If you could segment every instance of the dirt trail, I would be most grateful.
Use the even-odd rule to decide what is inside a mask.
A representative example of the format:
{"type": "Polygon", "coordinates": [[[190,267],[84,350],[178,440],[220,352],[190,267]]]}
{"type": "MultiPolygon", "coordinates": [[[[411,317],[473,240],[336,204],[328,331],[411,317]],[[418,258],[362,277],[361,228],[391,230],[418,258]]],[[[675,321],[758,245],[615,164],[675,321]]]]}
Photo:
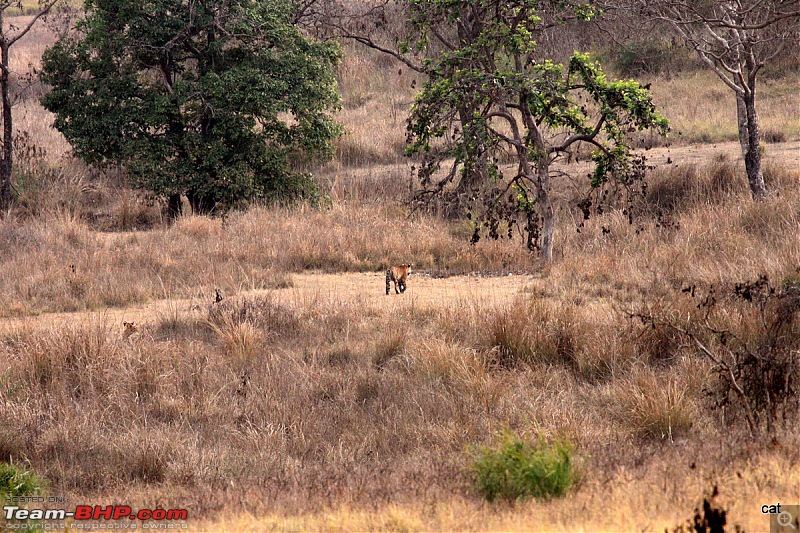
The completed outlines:
{"type": "MultiPolygon", "coordinates": [[[[669,165],[704,164],[709,162],[715,157],[723,154],[731,161],[742,161],[741,150],[739,144],[735,142],[725,142],[725,143],[691,145],[684,146],[655,148],[644,152],[648,159],[649,163],[659,166],[669,165]]],[[[774,161],[789,164],[800,170],[800,140],[764,145],[765,161],[774,161]]]]}
{"type": "MultiPolygon", "coordinates": [[[[648,150],[636,150],[646,156],[648,164],[653,165],[658,168],[681,165],[703,165],[711,162],[714,158],[724,156],[727,160],[736,162],[743,163],[740,146],[737,142],[725,142],[724,143],[681,145],[655,148],[648,150]]],[[[800,139],[794,141],[764,145],[765,156],[764,161],[788,165],[800,171],[800,139]]],[[[593,163],[586,161],[582,161],[568,165],[558,162],[553,167],[568,170],[573,174],[578,175],[591,171],[593,163]]]]}
{"type": "Polygon", "coordinates": [[[385,295],[385,273],[315,274],[292,274],[293,288],[275,291],[279,297],[289,302],[299,294],[316,294],[328,300],[351,300],[373,308],[390,308],[394,306],[411,304],[426,307],[438,307],[462,300],[489,303],[507,301],[536,282],[534,276],[513,275],[490,277],[468,276],[456,276],[445,278],[432,278],[422,273],[411,273],[406,292],[399,295],[395,294],[393,283],[389,296],[385,295]]]}
{"type": "MultiPolygon", "coordinates": [[[[310,272],[291,275],[292,287],[267,291],[247,291],[239,294],[245,297],[268,293],[272,294],[277,300],[293,307],[301,307],[317,301],[353,303],[370,309],[391,310],[403,306],[412,306],[418,308],[439,308],[464,302],[486,305],[511,301],[515,295],[525,291],[541,281],[532,276],[512,275],[494,277],[460,276],[436,279],[421,273],[412,273],[405,294],[395,295],[393,283],[390,295],[385,295],[385,273],[353,273],[331,274],[310,272]]],[[[210,304],[212,295],[205,301],[194,299],[167,299],[138,304],[125,308],[109,308],[91,311],[48,313],[29,317],[0,319],[0,334],[19,328],[47,329],[58,329],[84,324],[98,324],[112,329],[118,327],[122,331],[122,321],[131,321],[141,324],[151,324],[163,318],[201,312],[210,304]]]]}

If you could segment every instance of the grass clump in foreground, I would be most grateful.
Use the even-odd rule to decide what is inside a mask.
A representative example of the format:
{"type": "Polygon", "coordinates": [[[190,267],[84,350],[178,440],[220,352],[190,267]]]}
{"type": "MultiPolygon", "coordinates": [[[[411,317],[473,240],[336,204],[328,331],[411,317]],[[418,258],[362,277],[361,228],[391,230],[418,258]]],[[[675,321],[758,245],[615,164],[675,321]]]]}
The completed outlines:
{"type": "Polygon", "coordinates": [[[45,485],[45,481],[33,472],[21,468],[13,464],[4,462],[0,462],[0,501],[9,502],[12,497],[29,496],[42,493],[45,485]]]}
{"type": "Polygon", "coordinates": [[[574,447],[570,442],[563,440],[549,441],[541,436],[534,442],[527,441],[508,431],[503,431],[493,446],[485,446],[477,449],[472,460],[471,468],[474,474],[474,480],[477,490],[490,502],[500,498],[507,500],[515,500],[532,498],[547,499],[563,496],[578,478],[578,471],[573,460],[574,447]]]}

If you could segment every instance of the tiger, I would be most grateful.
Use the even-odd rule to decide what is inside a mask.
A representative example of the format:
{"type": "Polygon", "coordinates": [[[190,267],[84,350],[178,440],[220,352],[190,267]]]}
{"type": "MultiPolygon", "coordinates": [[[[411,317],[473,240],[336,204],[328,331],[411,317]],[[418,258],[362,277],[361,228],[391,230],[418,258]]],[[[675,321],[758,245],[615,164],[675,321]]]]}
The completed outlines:
{"type": "Polygon", "coordinates": [[[389,295],[390,293],[391,282],[394,281],[396,295],[405,292],[406,288],[407,279],[409,275],[412,264],[408,263],[390,267],[386,272],[386,294],[389,295]]]}
{"type": "Polygon", "coordinates": [[[132,335],[139,333],[139,329],[134,322],[123,322],[124,329],[123,338],[128,341],[132,335]]]}

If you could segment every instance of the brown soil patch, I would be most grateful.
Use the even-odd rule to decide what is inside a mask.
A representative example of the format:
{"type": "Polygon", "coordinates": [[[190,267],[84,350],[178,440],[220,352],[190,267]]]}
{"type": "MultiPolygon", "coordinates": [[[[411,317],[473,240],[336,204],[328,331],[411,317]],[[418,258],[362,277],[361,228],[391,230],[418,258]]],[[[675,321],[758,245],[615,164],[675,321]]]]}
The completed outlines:
{"type": "MultiPolygon", "coordinates": [[[[716,158],[723,157],[727,160],[737,162],[743,165],[743,161],[739,144],[735,142],[726,142],[726,143],[686,145],[654,148],[649,150],[636,150],[646,156],[648,164],[653,165],[658,168],[681,165],[694,165],[701,166],[707,164],[716,158]]],[[[764,161],[788,165],[800,170],[800,141],[794,141],[764,145],[764,161]]],[[[574,175],[579,176],[592,170],[594,163],[583,161],[567,165],[556,162],[554,167],[562,169],[574,175]]]]}
{"type": "Polygon", "coordinates": [[[289,301],[300,294],[308,295],[315,294],[329,300],[353,300],[373,308],[390,308],[402,305],[413,305],[425,307],[439,307],[465,300],[472,302],[497,303],[510,300],[537,281],[532,275],[512,275],[493,277],[469,276],[456,276],[445,278],[432,278],[424,273],[411,272],[406,292],[399,295],[395,293],[393,282],[389,295],[385,295],[385,273],[316,274],[310,273],[292,275],[294,287],[275,291],[281,298],[289,301]]]}
{"type": "MultiPolygon", "coordinates": [[[[267,291],[250,291],[239,294],[244,297],[270,293],[283,303],[292,307],[302,307],[314,301],[354,303],[372,309],[389,311],[403,307],[426,309],[445,307],[462,303],[492,305],[510,301],[518,294],[530,289],[538,281],[534,276],[514,275],[492,277],[470,276],[457,276],[446,278],[432,278],[424,273],[412,273],[405,293],[397,295],[394,291],[394,283],[389,295],[385,295],[385,273],[353,273],[331,274],[310,272],[291,275],[292,287],[267,291]]],[[[112,308],[80,312],[49,313],[23,318],[9,318],[0,320],[0,333],[19,328],[61,328],[85,323],[105,325],[123,331],[123,321],[146,325],[167,317],[192,313],[201,313],[212,303],[213,295],[209,295],[207,300],[181,299],[164,299],[122,309],[112,308]]]]}

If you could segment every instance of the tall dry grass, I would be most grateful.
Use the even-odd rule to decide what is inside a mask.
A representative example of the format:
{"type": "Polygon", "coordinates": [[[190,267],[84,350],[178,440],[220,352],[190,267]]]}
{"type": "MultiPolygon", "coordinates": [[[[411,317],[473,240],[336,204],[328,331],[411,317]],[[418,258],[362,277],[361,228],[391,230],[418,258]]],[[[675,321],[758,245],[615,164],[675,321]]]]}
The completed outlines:
{"type": "Polygon", "coordinates": [[[773,279],[788,279],[800,263],[800,241],[796,230],[800,221],[796,207],[798,200],[798,171],[785,164],[768,164],[765,177],[775,185],[774,194],[765,202],[752,202],[739,164],[719,159],[701,167],[681,167],[656,171],[646,202],[654,218],[629,225],[627,218],[618,213],[610,213],[589,223],[589,231],[563,233],[562,259],[552,271],[559,281],[555,286],[582,288],[588,291],[598,291],[605,287],[625,301],[644,295],[652,295],[690,283],[728,284],[737,279],[755,279],[762,273],[773,279]]]}
{"type": "MultiPolygon", "coordinates": [[[[429,215],[408,216],[400,203],[367,196],[355,177],[334,185],[341,199],[328,208],[259,208],[220,219],[186,217],[173,226],[145,232],[99,233],[67,209],[33,219],[9,217],[0,224],[0,243],[6,268],[0,274],[0,298],[5,316],[45,312],[95,309],[169,297],[186,298],[213,293],[214,287],[230,293],[245,289],[274,288],[286,283],[284,273],[315,269],[328,272],[379,271],[391,263],[409,261],[433,275],[473,272],[533,271],[536,262],[517,241],[484,241],[475,246],[468,245],[469,224],[450,224],[429,215]]],[[[646,201],[659,220],[640,218],[632,225],[618,212],[594,220],[579,234],[571,217],[562,216],[556,253],[561,259],[550,272],[560,281],[545,291],[549,294],[562,293],[573,285],[572,299],[615,294],[625,302],[643,296],[659,283],[718,282],[757,277],[762,272],[777,278],[786,277],[798,263],[796,196],[797,176],[788,170],[768,165],[767,180],[781,185],[782,194],[759,204],[751,202],[738,170],[732,162],[720,160],[705,168],[683,167],[668,169],[655,178],[646,201]]]]}
{"type": "Polygon", "coordinates": [[[406,119],[416,92],[415,88],[420,86],[421,79],[420,75],[386,55],[355,45],[345,47],[345,59],[338,72],[342,92],[342,109],[336,116],[345,126],[345,134],[336,142],[337,161],[345,167],[356,167],[380,164],[395,163],[403,159],[406,136],[406,119]]]}
{"type": "Polygon", "coordinates": [[[32,220],[8,218],[0,223],[0,244],[6,268],[0,274],[0,301],[4,302],[3,316],[14,316],[53,311],[71,311],[126,306],[133,303],[170,297],[186,298],[213,293],[215,287],[228,294],[242,290],[274,288],[286,284],[284,273],[311,269],[329,272],[378,271],[395,262],[412,261],[422,269],[451,274],[479,271],[530,270],[531,257],[515,242],[493,242],[481,247],[470,246],[467,241],[451,233],[446,223],[428,216],[407,217],[392,204],[382,208],[346,204],[320,210],[302,206],[295,208],[254,209],[222,219],[186,217],[171,227],[146,232],[102,233],[92,231],[87,223],[67,213],[32,220]]]}

